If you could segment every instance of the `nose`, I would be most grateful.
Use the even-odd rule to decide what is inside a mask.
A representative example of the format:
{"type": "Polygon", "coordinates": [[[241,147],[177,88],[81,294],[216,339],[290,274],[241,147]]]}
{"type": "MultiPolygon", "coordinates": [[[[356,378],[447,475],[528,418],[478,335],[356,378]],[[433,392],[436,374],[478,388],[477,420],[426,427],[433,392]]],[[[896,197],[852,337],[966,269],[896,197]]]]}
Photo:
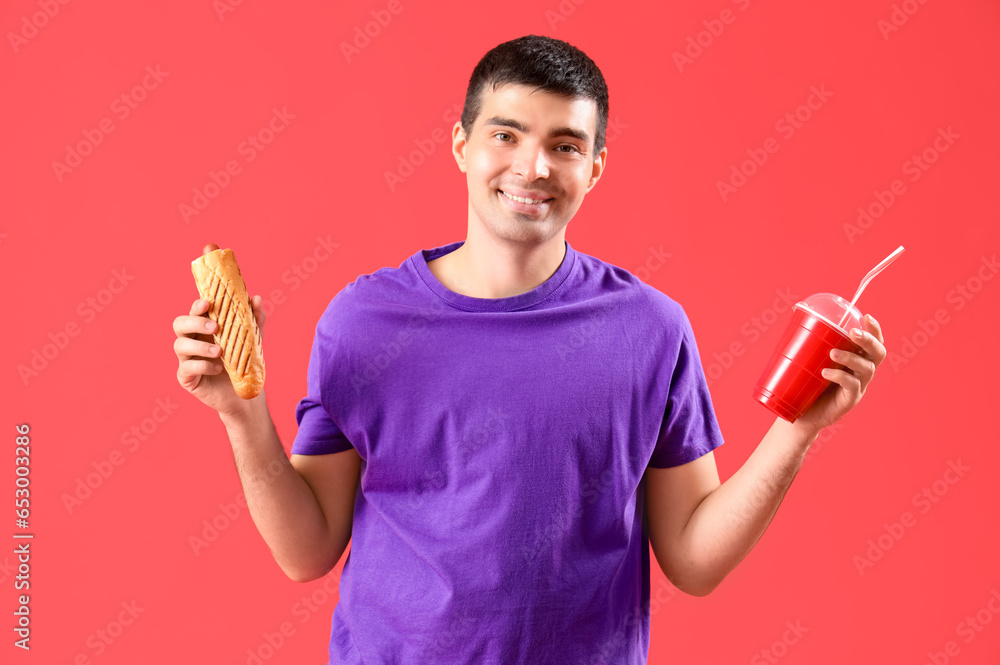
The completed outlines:
{"type": "Polygon", "coordinates": [[[516,150],[511,168],[513,173],[521,177],[526,181],[533,181],[538,178],[549,178],[549,161],[545,146],[526,141],[516,150]]]}

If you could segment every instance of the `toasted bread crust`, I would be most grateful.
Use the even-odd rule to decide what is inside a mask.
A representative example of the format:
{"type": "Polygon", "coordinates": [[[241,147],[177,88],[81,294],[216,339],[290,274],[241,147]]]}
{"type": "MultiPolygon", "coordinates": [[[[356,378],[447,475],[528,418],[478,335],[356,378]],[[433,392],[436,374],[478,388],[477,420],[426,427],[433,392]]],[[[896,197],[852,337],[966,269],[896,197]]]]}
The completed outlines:
{"type": "Polygon", "coordinates": [[[243,399],[251,399],[259,394],[263,387],[265,376],[265,371],[260,330],[255,319],[246,288],[232,249],[218,249],[202,255],[192,262],[192,270],[201,297],[209,301],[208,317],[219,324],[213,338],[222,350],[221,358],[237,394],[243,399]]]}

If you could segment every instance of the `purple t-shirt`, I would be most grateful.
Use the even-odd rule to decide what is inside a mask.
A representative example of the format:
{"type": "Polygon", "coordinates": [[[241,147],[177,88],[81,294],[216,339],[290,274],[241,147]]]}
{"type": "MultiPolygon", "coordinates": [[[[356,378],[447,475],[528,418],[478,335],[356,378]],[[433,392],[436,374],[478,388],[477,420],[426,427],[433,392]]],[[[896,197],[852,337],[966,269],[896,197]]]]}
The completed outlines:
{"type": "Polygon", "coordinates": [[[566,246],[566,255],[553,276],[528,293],[497,299],[474,298],[448,290],[432,273],[426,262],[461,247],[464,241],[415,253],[399,266],[363,275],[336,294],[318,323],[307,374],[307,394],[295,409],[299,427],[292,454],[328,454],[355,448],[362,460],[350,548],[333,617],[329,653],[334,664],[645,664],[649,645],[650,550],[644,518],[644,469],[682,465],[723,444],[689,320],[680,305],[627,271],[566,246]]]}

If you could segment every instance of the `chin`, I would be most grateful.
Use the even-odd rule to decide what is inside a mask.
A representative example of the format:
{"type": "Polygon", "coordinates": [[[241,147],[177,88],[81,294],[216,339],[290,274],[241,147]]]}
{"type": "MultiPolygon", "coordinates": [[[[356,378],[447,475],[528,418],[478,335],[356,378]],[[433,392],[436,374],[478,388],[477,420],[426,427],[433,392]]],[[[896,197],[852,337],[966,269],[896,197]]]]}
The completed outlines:
{"type": "Polygon", "coordinates": [[[537,245],[541,244],[556,236],[565,225],[554,224],[552,220],[539,221],[521,220],[511,223],[487,224],[487,230],[490,235],[498,239],[514,243],[537,245]]]}

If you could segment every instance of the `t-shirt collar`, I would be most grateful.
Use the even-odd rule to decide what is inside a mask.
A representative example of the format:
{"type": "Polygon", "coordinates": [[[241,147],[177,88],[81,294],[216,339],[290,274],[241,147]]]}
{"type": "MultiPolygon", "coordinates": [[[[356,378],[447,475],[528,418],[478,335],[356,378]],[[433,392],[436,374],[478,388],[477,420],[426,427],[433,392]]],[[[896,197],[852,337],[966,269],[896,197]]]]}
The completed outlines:
{"type": "Polygon", "coordinates": [[[427,263],[461,247],[465,241],[455,242],[431,249],[421,249],[410,257],[411,264],[427,287],[438,297],[455,308],[468,311],[488,312],[514,311],[532,307],[548,297],[563,284],[572,271],[576,258],[576,252],[564,238],[566,253],[558,268],[547,280],[528,292],[509,297],[496,299],[472,297],[452,291],[443,285],[431,271],[427,263]]]}

